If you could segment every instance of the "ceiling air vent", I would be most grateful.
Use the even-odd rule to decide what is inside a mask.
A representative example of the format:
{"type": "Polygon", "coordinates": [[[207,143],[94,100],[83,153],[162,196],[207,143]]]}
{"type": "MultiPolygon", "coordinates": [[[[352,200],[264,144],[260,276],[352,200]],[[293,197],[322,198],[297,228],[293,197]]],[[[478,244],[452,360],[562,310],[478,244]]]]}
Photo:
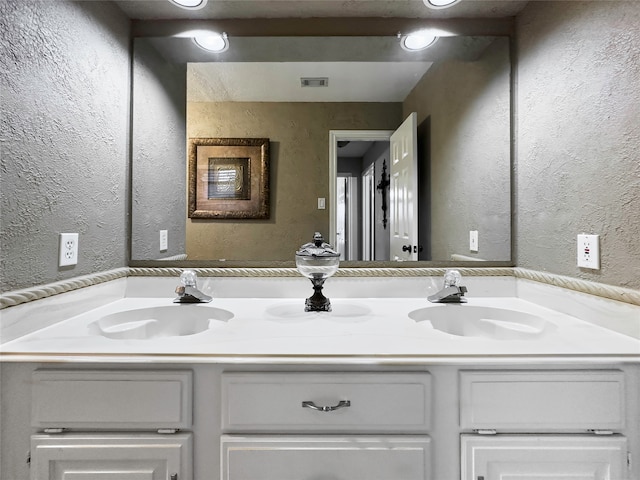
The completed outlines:
{"type": "Polygon", "coordinates": [[[328,87],[328,77],[317,77],[313,78],[307,77],[303,77],[299,80],[301,80],[301,87],[328,87]]]}

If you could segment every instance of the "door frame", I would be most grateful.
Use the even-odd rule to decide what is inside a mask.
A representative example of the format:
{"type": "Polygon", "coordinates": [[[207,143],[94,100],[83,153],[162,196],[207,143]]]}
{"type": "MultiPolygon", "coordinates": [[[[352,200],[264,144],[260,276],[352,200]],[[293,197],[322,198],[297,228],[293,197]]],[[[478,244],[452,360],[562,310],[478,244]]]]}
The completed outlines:
{"type": "Polygon", "coordinates": [[[329,243],[334,246],[336,242],[336,226],[337,212],[335,198],[336,200],[337,177],[338,141],[389,141],[391,136],[395,132],[392,130],[329,130],[329,203],[329,243]]]}

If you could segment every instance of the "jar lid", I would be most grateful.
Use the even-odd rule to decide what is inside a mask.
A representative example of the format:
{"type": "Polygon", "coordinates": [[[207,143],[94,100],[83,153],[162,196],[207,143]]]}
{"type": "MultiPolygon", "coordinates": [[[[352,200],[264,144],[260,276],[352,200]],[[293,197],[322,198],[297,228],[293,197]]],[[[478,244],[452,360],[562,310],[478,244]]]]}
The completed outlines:
{"type": "Polygon", "coordinates": [[[301,246],[299,250],[296,253],[297,256],[328,257],[338,257],[341,255],[334,250],[332,246],[324,241],[322,234],[316,231],[313,242],[307,243],[301,246]]]}

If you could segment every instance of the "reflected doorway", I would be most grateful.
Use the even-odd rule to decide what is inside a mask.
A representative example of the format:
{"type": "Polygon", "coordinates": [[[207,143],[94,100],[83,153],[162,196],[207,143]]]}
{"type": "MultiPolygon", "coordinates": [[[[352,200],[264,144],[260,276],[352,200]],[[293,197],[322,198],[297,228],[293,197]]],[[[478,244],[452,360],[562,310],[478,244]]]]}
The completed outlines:
{"type": "Polygon", "coordinates": [[[389,227],[383,223],[382,194],[387,195],[387,205],[389,190],[381,191],[376,186],[381,177],[384,163],[389,164],[389,138],[392,132],[382,131],[374,131],[360,132],[350,131],[346,136],[336,141],[334,146],[335,162],[333,170],[335,174],[330,173],[330,184],[334,191],[330,193],[330,198],[335,199],[335,215],[332,207],[330,214],[335,220],[331,221],[332,230],[330,236],[341,256],[341,260],[356,261],[383,261],[389,259],[389,227]]]}

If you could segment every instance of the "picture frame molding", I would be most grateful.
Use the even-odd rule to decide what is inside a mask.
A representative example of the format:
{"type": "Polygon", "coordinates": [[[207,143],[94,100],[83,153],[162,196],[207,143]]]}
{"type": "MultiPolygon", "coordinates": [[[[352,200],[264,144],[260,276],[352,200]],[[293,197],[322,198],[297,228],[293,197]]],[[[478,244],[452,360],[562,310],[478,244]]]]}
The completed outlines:
{"type": "MultiPolygon", "coordinates": [[[[270,215],[270,144],[269,138],[190,138],[188,144],[188,217],[194,219],[268,219],[270,215]],[[210,198],[203,200],[198,184],[198,169],[202,167],[198,162],[198,150],[202,147],[230,147],[226,150],[237,148],[239,158],[250,154],[250,176],[252,184],[249,200],[237,199],[226,199],[210,198]],[[257,179],[252,178],[257,175],[257,179]]],[[[229,155],[230,159],[235,157],[229,155]]]]}

